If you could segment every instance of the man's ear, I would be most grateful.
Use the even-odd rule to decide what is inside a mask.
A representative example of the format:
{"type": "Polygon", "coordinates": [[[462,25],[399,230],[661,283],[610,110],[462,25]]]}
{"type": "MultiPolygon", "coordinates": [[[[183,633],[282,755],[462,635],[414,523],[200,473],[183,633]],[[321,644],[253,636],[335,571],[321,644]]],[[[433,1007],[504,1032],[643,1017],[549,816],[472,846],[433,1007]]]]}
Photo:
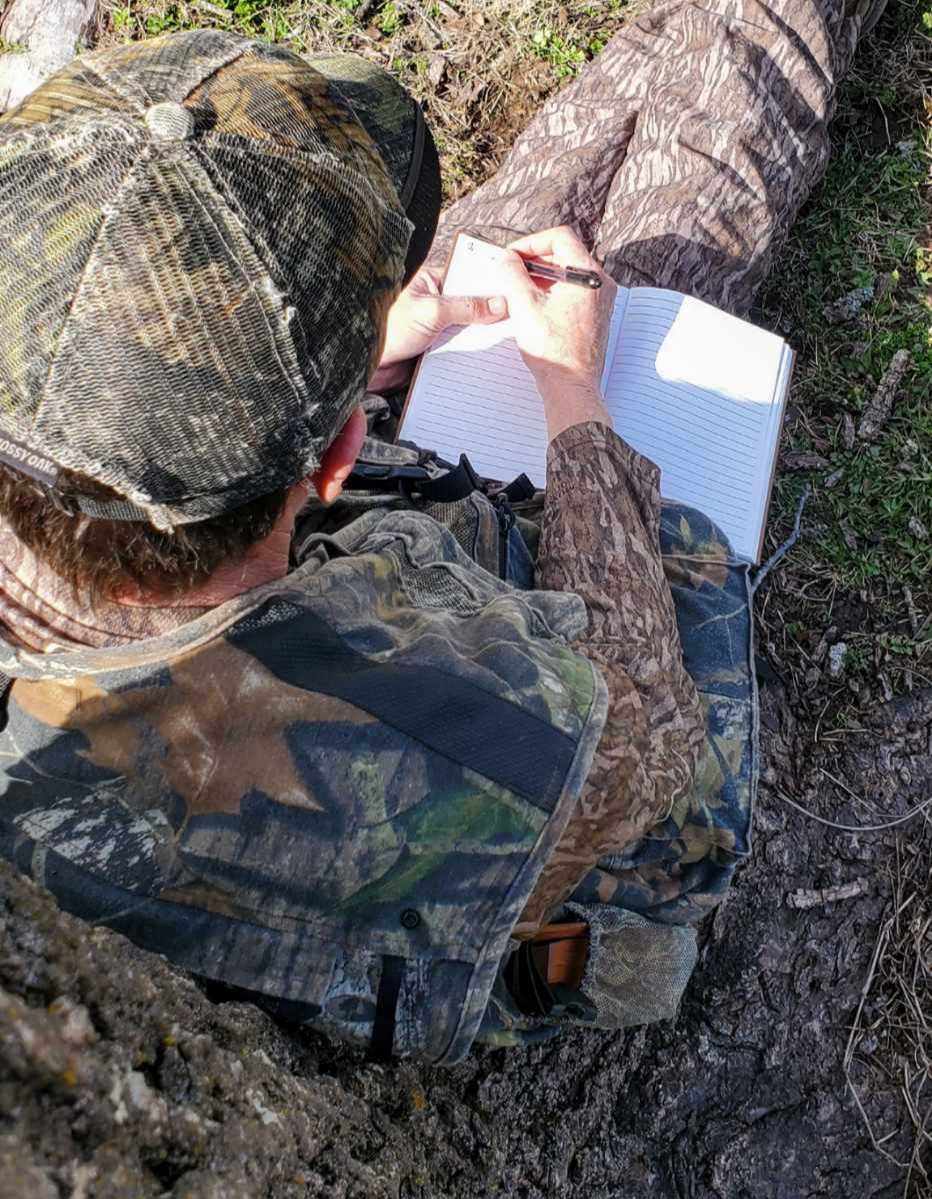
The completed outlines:
{"type": "Polygon", "coordinates": [[[312,476],[312,481],[319,496],[325,503],[333,503],[341,494],[344,482],[351,473],[361,450],[362,444],[367,432],[367,420],[362,408],[357,407],[326,451],[319,468],[312,476]]]}

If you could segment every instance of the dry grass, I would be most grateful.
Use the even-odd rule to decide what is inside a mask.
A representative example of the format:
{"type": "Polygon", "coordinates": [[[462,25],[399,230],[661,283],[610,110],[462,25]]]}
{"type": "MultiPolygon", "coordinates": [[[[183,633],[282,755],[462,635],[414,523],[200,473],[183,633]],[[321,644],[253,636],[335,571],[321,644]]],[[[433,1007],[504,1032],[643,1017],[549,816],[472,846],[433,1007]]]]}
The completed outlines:
{"type": "Polygon", "coordinates": [[[879,1076],[886,1085],[898,1088],[914,1132],[913,1149],[907,1161],[894,1160],[905,1172],[904,1195],[920,1197],[932,1194],[932,1179],[926,1166],[932,1149],[932,834],[932,822],[916,840],[899,839],[896,855],[890,866],[891,901],[880,928],[870,966],[850,1034],[845,1056],[845,1078],[860,1110],[875,1148],[890,1158],[884,1142],[890,1137],[877,1137],[869,1113],[870,1094],[879,1076]]]}
{"type": "Polygon", "coordinates": [[[441,152],[447,199],[453,199],[491,175],[518,133],[549,94],[584,65],[637,12],[649,6],[649,0],[602,0],[435,0],[427,3],[399,0],[136,0],[130,3],[104,0],[99,44],[192,27],[221,27],[287,44],[298,52],[351,52],[368,57],[395,73],[423,104],[441,152]]]}

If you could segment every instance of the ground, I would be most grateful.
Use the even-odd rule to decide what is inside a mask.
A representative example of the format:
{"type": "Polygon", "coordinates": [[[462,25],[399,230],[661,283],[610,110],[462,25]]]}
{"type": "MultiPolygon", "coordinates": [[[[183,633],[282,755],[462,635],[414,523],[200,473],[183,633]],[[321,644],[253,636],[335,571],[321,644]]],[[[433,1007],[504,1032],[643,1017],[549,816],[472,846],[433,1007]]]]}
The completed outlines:
{"type": "MultiPolygon", "coordinates": [[[[781,1199],[930,1197],[932,1130],[932,936],[932,726],[932,434],[927,172],[929,160],[924,105],[932,14],[920,0],[894,0],[841,92],[832,165],[780,255],[755,317],[788,337],[799,353],[770,533],[771,550],[789,533],[802,489],[811,488],[799,542],[760,594],[759,649],[769,680],[763,692],[764,777],[756,817],[756,854],[707,928],[700,963],[676,1022],[620,1035],[581,1033],[528,1052],[478,1052],[453,1072],[381,1067],[201,988],[119,938],[61,915],[37,888],[0,871],[0,1198],[172,1196],[176,1199],[330,1196],[448,1199],[781,1199]],[[891,412],[868,437],[877,390],[896,363],[905,366],[891,412]]],[[[626,5],[549,2],[306,0],[284,3],[139,0],[106,13],[98,37],[107,42],[191,24],[232,25],[296,44],[348,48],[377,57],[422,95],[444,151],[446,193],[452,198],[487,175],[540,101],[631,17],[626,5]]]]}

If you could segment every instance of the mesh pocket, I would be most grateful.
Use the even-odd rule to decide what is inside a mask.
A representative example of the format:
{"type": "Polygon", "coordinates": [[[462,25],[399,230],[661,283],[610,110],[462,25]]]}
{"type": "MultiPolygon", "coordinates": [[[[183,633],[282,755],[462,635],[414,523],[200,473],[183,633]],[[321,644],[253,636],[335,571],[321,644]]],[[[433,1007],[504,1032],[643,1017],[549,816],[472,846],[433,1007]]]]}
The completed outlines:
{"type": "Polygon", "coordinates": [[[442,503],[431,503],[424,505],[423,511],[431,516],[450,531],[460,548],[469,556],[473,557],[478,528],[478,514],[469,497],[464,500],[442,503]]]}
{"type": "Polygon", "coordinates": [[[567,908],[590,925],[589,956],[581,989],[597,1010],[592,1024],[608,1028],[624,1028],[674,1017],[683,992],[697,960],[696,936],[691,927],[658,924],[632,912],[606,906],[568,903],[567,908]]]}
{"type": "Polygon", "coordinates": [[[401,583],[410,601],[415,607],[425,609],[443,609],[461,615],[469,615],[477,611],[481,606],[455,578],[450,571],[441,567],[428,567],[417,569],[404,565],[401,571],[401,583]]]}

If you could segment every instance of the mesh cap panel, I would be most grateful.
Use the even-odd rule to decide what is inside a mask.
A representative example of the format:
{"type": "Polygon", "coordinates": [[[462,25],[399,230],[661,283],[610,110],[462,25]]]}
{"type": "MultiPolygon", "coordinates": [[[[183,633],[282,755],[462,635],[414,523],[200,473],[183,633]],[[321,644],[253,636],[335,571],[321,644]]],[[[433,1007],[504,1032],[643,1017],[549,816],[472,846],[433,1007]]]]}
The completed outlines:
{"type": "Polygon", "coordinates": [[[129,128],[91,122],[66,139],[50,137],[46,129],[0,140],[0,386],[4,423],[25,433],[36,414],[59,339],[85,267],[93,251],[103,222],[105,207],[119,189],[137,156],[139,139],[129,128]],[[68,189],[60,187],[59,171],[68,172],[68,189]]]}
{"type": "Polygon", "coordinates": [[[216,32],[174,35],[96,55],[56,76],[0,122],[0,403],[4,430],[53,462],[107,484],[142,508],[153,523],[164,527],[214,516],[316,469],[323,452],[359,401],[379,351],[384,318],[402,277],[410,227],[400,207],[394,180],[370,135],[321,74],[291,54],[216,32]]]}

